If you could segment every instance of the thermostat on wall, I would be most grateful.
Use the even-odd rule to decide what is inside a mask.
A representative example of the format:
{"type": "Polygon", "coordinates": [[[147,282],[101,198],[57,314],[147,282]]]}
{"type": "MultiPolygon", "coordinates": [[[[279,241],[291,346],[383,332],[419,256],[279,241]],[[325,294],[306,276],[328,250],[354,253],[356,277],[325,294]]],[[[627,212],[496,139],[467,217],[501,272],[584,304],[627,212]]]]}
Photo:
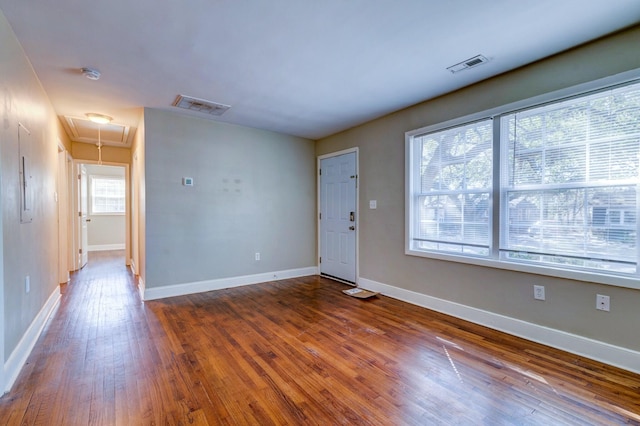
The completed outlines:
{"type": "Polygon", "coordinates": [[[193,180],[193,178],[189,177],[183,177],[182,182],[183,185],[186,186],[192,186],[194,185],[193,180]]]}

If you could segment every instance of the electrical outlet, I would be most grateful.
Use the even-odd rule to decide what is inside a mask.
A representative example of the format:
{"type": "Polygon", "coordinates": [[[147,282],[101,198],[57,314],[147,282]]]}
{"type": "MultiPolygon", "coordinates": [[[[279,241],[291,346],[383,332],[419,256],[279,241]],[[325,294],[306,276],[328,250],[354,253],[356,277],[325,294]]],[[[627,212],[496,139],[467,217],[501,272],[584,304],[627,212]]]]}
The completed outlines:
{"type": "Polygon", "coordinates": [[[610,298],[609,296],[597,294],[596,299],[596,309],[599,310],[606,311],[610,311],[610,298]]]}
{"type": "Polygon", "coordinates": [[[256,261],[260,261],[260,254],[261,253],[257,252],[255,254],[255,259],[256,261]]]}
{"type": "Polygon", "coordinates": [[[539,300],[545,300],[545,287],[541,285],[534,285],[534,299],[539,300]]]}
{"type": "Polygon", "coordinates": [[[25,279],[25,293],[29,293],[30,291],[30,276],[26,276],[25,279]]]}

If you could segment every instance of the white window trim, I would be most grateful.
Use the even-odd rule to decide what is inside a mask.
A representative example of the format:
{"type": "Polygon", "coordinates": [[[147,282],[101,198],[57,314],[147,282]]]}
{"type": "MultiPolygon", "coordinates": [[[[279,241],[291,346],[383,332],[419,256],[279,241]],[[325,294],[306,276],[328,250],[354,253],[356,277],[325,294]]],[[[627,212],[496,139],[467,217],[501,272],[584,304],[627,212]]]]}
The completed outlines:
{"type": "Polygon", "coordinates": [[[89,198],[88,203],[90,216],[122,216],[126,215],[126,180],[124,176],[112,175],[89,175],[89,198]],[[94,203],[93,202],[94,198],[93,187],[93,179],[121,180],[125,188],[125,211],[121,212],[95,212],[93,208],[94,203]]]}
{"type": "MultiPolygon", "coordinates": [[[[606,274],[595,271],[586,271],[563,269],[551,266],[517,263],[499,259],[498,253],[499,243],[499,226],[493,226],[499,219],[501,203],[499,199],[494,201],[493,215],[490,226],[493,234],[492,245],[492,259],[437,252],[421,251],[411,249],[411,234],[412,228],[411,213],[411,201],[414,185],[412,173],[413,168],[411,162],[413,146],[412,139],[416,136],[462,125],[469,122],[490,118],[494,118],[494,126],[499,125],[500,116],[520,110],[573,97],[578,97],[594,91],[605,90],[611,86],[628,84],[640,79],[640,68],[608,77],[585,83],[515,102],[480,112],[442,122],[406,132],[405,137],[405,254],[414,256],[461,263],[527,273],[616,286],[634,289],[640,289],[640,280],[636,277],[606,274]]],[[[500,150],[494,149],[493,173],[494,179],[493,199],[500,196],[500,162],[496,160],[500,150]]]]}

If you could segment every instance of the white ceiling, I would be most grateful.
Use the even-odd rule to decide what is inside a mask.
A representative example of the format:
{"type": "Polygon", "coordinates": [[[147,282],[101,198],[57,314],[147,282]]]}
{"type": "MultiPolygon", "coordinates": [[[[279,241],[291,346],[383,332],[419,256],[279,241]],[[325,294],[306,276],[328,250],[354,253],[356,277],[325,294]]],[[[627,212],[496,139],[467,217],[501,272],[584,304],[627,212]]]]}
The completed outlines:
{"type": "Polygon", "coordinates": [[[172,0],[115,0],[96,2],[70,0],[0,0],[1,7],[34,67],[59,116],[83,117],[88,111],[112,115],[114,122],[134,128],[139,124],[141,106],[180,111],[171,105],[179,93],[232,106],[224,115],[211,119],[316,139],[521,66],[640,22],[640,0],[319,0],[195,0],[184,2],[172,0]],[[491,61],[484,65],[451,75],[445,68],[481,53],[491,61]],[[97,81],[86,80],[79,71],[84,66],[99,68],[103,77],[97,81]]]}

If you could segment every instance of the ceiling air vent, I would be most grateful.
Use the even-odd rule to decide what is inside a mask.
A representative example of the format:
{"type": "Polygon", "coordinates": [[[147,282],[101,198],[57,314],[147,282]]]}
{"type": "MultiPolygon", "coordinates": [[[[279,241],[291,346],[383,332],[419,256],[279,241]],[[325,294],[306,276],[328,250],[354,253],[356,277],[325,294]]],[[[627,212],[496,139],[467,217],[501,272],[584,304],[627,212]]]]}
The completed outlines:
{"type": "Polygon", "coordinates": [[[451,73],[456,73],[460,71],[480,65],[489,62],[487,58],[481,55],[476,56],[471,58],[447,68],[451,73]]]}
{"type": "Polygon", "coordinates": [[[180,95],[179,94],[172,105],[176,107],[207,114],[216,116],[220,116],[226,112],[231,106],[196,98],[180,95]]]}

